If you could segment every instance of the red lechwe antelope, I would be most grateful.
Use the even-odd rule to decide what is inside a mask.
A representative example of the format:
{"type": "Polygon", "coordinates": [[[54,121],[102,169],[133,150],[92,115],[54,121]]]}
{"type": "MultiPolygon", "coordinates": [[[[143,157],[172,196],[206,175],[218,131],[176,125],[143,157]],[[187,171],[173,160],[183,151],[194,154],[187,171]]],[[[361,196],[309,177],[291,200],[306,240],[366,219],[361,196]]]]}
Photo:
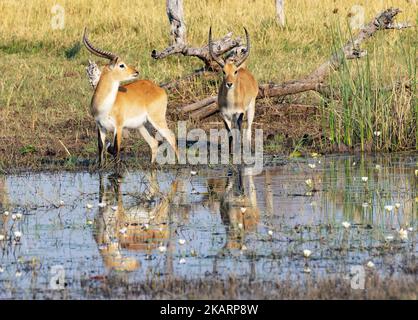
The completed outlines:
{"type": "Polygon", "coordinates": [[[151,148],[152,155],[150,160],[155,163],[158,146],[158,142],[150,133],[144,125],[148,122],[165,138],[177,154],[176,140],[174,135],[167,125],[166,119],[167,97],[165,90],[148,80],[138,80],[121,86],[120,82],[133,80],[138,77],[139,72],[126,64],[118,55],[94,47],[87,38],[87,28],[85,28],[83,38],[83,43],[90,52],[97,56],[110,60],[110,61],[102,70],[101,75],[94,92],[91,102],[91,112],[96,122],[98,129],[98,140],[99,164],[103,164],[104,148],[104,144],[107,132],[113,132],[114,137],[113,144],[107,145],[107,151],[113,155],[119,162],[120,156],[120,149],[123,129],[138,129],[143,137],[151,148]]]}
{"type": "Polygon", "coordinates": [[[213,51],[212,37],[211,28],[209,29],[209,52],[212,58],[221,66],[224,75],[223,80],[218,93],[218,105],[227,130],[229,131],[230,152],[232,149],[232,138],[231,133],[232,125],[238,128],[241,135],[242,118],[247,112],[247,127],[246,138],[248,143],[251,143],[251,128],[254,117],[255,109],[255,103],[258,92],[258,86],[257,82],[253,76],[243,65],[244,61],[248,58],[250,51],[250,41],[248,31],[244,28],[246,36],[247,46],[246,52],[242,58],[234,64],[233,62],[225,62],[222,58],[215,55],[213,51]]]}

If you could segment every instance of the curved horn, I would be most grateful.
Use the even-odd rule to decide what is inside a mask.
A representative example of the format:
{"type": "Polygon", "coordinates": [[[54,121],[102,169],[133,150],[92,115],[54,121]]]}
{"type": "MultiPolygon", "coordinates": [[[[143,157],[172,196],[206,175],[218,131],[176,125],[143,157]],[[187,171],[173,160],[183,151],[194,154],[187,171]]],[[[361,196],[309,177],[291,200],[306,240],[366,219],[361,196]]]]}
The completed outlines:
{"type": "Polygon", "coordinates": [[[242,59],[237,62],[236,65],[238,67],[248,58],[250,51],[250,38],[247,29],[244,27],[245,32],[246,36],[246,43],[247,45],[246,52],[242,58],[242,59]]]}
{"type": "Polygon", "coordinates": [[[210,26],[209,35],[209,41],[208,46],[210,55],[212,58],[214,60],[223,68],[225,64],[223,60],[218,56],[215,55],[213,51],[212,42],[212,35],[211,28],[210,26]]]}
{"type": "Polygon", "coordinates": [[[87,27],[85,27],[83,37],[83,42],[87,49],[92,53],[100,57],[112,60],[116,59],[118,56],[108,51],[105,51],[101,49],[95,48],[90,42],[87,37],[87,27]]]}

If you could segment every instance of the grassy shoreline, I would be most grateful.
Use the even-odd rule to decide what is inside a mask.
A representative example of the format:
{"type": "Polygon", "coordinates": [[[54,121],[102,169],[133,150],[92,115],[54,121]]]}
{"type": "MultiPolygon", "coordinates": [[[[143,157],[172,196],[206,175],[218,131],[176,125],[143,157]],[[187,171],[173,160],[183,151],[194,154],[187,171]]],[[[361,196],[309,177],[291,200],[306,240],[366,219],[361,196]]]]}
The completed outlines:
{"type": "MultiPolygon", "coordinates": [[[[84,69],[90,56],[79,43],[84,25],[89,25],[93,42],[106,49],[115,51],[139,69],[142,77],[160,83],[179,78],[202,66],[197,59],[174,56],[156,62],[150,56],[152,49],[161,49],[167,47],[169,30],[164,1],[154,2],[135,0],[120,6],[117,0],[96,1],[62,1],[65,12],[65,26],[63,30],[51,30],[52,8],[55,2],[51,0],[21,1],[4,0],[0,4],[3,19],[0,24],[0,169],[26,168],[41,169],[44,164],[43,159],[66,162],[76,159],[93,159],[96,155],[96,134],[94,121],[89,114],[89,103],[92,93],[84,69]]],[[[265,149],[268,153],[288,155],[295,151],[306,153],[313,151],[324,153],[370,151],[382,151],[386,152],[415,150],[417,141],[418,100],[416,96],[417,48],[416,28],[379,32],[363,46],[368,52],[368,58],[347,62],[343,69],[330,78],[332,94],[341,98],[327,102],[317,94],[312,92],[280,99],[264,99],[257,102],[254,127],[264,129],[265,149]]],[[[365,23],[384,9],[391,6],[403,9],[397,20],[418,23],[418,7],[410,2],[398,0],[378,1],[366,1],[320,0],[320,4],[307,0],[292,1],[286,6],[287,28],[281,29],[275,22],[274,1],[245,2],[237,0],[222,2],[189,0],[184,3],[189,42],[198,46],[206,43],[208,25],[213,25],[215,36],[221,36],[230,30],[240,35],[244,24],[249,29],[252,37],[252,51],[248,66],[260,82],[280,82],[300,77],[313,70],[330,56],[335,49],[350,38],[349,24],[354,5],[363,6],[365,23]]],[[[177,90],[169,94],[168,118],[170,128],[175,129],[177,120],[188,120],[188,115],[181,112],[181,106],[216,93],[220,75],[213,74],[184,84],[177,90]]],[[[147,161],[148,148],[137,132],[133,132],[122,143],[125,153],[134,159],[139,154],[147,161]]],[[[219,116],[215,115],[202,122],[189,121],[190,127],[211,128],[223,128],[219,116]]]]}

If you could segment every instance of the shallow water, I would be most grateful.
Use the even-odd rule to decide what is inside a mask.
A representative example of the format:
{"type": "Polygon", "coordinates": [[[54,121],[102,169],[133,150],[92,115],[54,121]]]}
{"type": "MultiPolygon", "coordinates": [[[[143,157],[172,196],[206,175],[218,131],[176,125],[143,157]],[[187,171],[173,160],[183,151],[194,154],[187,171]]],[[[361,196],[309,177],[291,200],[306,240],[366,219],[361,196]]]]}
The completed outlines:
{"type": "Polygon", "coordinates": [[[61,289],[73,297],[86,297],[86,287],[102,284],[105,279],[123,277],[126,283],[135,283],[148,279],[163,279],[169,277],[192,279],[236,277],[249,280],[311,279],[331,277],[349,277],[353,267],[362,267],[387,276],[402,277],[417,253],[417,199],[416,156],[384,156],[375,157],[324,157],[293,162],[282,166],[268,166],[260,175],[252,176],[249,169],[199,169],[197,175],[191,175],[190,169],[174,172],[126,172],[123,177],[82,172],[38,173],[23,174],[0,177],[0,213],[9,210],[9,216],[0,215],[0,234],[5,237],[0,242],[0,298],[38,298],[45,291],[61,289]],[[313,252],[308,259],[302,255],[305,248],[313,252]],[[401,239],[400,228],[407,230],[407,238],[401,239]],[[349,229],[341,225],[345,220],[350,223],[349,229]],[[369,260],[375,264],[374,268],[366,267],[369,260]],[[22,233],[20,240],[15,235],[16,230],[22,233]]]}

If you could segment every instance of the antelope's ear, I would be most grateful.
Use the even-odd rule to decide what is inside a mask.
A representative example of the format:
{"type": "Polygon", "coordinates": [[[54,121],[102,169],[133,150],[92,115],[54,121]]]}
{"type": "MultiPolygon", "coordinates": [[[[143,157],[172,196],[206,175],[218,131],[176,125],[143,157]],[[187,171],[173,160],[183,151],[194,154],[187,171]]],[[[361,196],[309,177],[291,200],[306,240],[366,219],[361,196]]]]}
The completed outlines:
{"type": "Polygon", "coordinates": [[[120,59],[119,57],[114,57],[116,58],[113,58],[110,62],[109,66],[113,69],[118,63],[120,59]]]}

